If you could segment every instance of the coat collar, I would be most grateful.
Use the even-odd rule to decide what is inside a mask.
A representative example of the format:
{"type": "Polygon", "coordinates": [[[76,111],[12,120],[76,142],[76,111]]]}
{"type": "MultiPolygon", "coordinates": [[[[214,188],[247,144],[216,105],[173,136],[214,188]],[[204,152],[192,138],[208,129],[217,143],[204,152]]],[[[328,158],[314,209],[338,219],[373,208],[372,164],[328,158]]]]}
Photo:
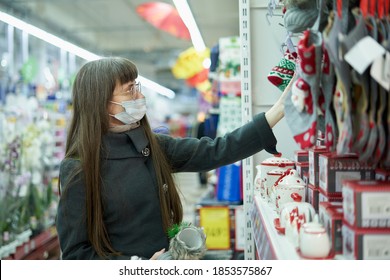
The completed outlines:
{"type": "Polygon", "coordinates": [[[116,159],[132,157],[143,157],[142,150],[150,144],[147,138],[143,127],[141,125],[140,127],[121,133],[117,133],[109,132],[103,136],[103,142],[105,146],[106,152],[106,157],[109,159],[116,159]]]}

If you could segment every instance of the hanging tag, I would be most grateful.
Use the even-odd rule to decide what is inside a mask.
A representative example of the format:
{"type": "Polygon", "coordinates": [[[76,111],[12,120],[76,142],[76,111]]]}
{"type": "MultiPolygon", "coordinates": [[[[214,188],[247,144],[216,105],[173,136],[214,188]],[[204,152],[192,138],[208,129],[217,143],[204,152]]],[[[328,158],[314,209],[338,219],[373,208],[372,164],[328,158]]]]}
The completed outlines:
{"type": "Polygon", "coordinates": [[[370,74],[372,78],[382,86],[385,90],[390,91],[390,52],[386,52],[386,56],[379,56],[373,63],[370,70],[370,74]]]}
{"type": "Polygon", "coordinates": [[[385,54],[386,49],[377,42],[370,36],[367,36],[362,39],[351,49],[345,54],[344,58],[359,74],[363,74],[366,69],[373,63],[376,58],[385,54]]]}

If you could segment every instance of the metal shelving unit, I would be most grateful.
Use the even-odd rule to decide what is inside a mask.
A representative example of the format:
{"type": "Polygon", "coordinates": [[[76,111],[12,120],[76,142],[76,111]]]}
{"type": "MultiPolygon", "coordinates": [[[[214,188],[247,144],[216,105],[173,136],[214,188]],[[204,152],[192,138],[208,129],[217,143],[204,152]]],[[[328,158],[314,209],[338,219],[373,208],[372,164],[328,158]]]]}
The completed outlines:
{"type": "MultiPolygon", "coordinates": [[[[286,39],[286,30],[280,25],[282,17],[276,16],[282,13],[278,6],[274,16],[270,17],[269,5],[278,1],[270,0],[239,0],[240,20],[241,58],[241,71],[242,75],[241,84],[242,122],[244,124],[250,121],[254,114],[268,110],[275,102],[281,93],[278,89],[267,80],[267,75],[272,68],[282,58],[281,43],[286,39]]],[[[255,175],[255,166],[265,159],[272,156],[264,151],[263,151],[255,155],[244,160],[242,165],[243,179],[244,208],[245,222],[245,259],[252,260],[256,258],[256,249],[252,223],[251,218],[251,211],[255,202],[253,197],[253,183],[255,175]]],[[[294,150],[298,150],[298,147],[294,141],[286,122],[283,119],[273,130],[278,140],[277,150],[282,153],[284,157],[293,158],[294,150]]]]}

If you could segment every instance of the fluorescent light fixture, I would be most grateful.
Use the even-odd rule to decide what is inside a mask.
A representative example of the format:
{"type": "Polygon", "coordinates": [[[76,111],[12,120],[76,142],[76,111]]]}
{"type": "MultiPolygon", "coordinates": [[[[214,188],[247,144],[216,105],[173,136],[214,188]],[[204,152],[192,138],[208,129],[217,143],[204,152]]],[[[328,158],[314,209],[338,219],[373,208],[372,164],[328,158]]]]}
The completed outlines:
{"type": "Polygon", "coordinates": [[[157,92],[160,94],[172,99],[175,97],[175,93],[171,90],[167,88],[162,86],[159,84],[140,75],[139,75],[137,79],[141,84],[141,86],[144,86],[157,92]]]}
{"type": "Polygon", "coordinates": [[[201,34],[194,18],[191,10],[188,4],[187,0],[173,0],[173,1],[180,16],[187,27],[190,33],[191,39],[194,47],[196,51],[200,52],[206,49],[206,47],[201,34]]]}
{"type": "MultiPolygon", "coordinates": [[[[84,59],[88,61],[96,60],[102,57],[77,46],[58,37],[43,30],[25,22],[6,13],[0,11],[0,20],[8,24],[26,32],[29,34],[34,36],[57,47],[75,55],[84,59]]],[[[144,77],[140,76],[137,78],[141,81],[142,85],[163,95],[169,98],[175,98],[175,93],[171,90],[156,83],[144,77]]]]}

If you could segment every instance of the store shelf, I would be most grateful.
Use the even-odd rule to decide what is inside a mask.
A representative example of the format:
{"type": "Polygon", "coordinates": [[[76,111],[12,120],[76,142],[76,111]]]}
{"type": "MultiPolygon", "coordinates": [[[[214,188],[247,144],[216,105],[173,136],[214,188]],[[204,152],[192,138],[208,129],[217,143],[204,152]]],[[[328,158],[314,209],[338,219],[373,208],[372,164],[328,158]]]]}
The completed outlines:
{"type": "Polygon", "coordinates": [[[278,217],[277,213],[259,196],[255,195],[251,211],[251,218],[253,229],[254,238],[257,254],[257,258],[264,260],[296,260],[300,258],[291,242],[283,235],[278,233],[275,228],[273,223],[274,219],[278,217]]]}
{"type": "Polygon", "coordinates": [[[32,238],[28,241],[17,247],[15,252],[5,259],[12,260],[29,260],[58,259],[60,251],[59,247],[59,243],[56,230],[54,226],[44,231],[36,236],[32,238]]]}

